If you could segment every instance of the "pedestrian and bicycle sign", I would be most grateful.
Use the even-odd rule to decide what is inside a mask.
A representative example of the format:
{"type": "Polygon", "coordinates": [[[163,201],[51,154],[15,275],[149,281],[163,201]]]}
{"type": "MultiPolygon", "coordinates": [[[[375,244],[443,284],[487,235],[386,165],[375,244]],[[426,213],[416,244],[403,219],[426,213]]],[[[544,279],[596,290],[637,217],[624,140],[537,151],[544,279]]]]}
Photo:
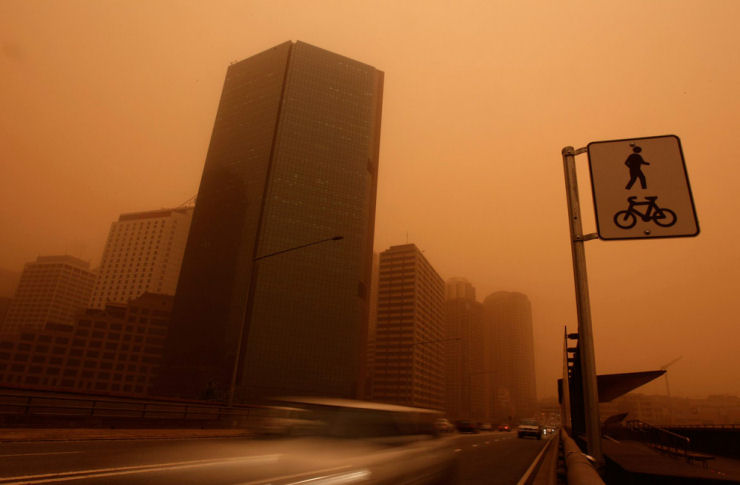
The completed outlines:
{"type": "Polygon", "coordinates": [[[673,135],[593,142],[588,144],[587,148],[598,235],[602,240],[694,236],[700,232],[679,138],[673,135]]]}

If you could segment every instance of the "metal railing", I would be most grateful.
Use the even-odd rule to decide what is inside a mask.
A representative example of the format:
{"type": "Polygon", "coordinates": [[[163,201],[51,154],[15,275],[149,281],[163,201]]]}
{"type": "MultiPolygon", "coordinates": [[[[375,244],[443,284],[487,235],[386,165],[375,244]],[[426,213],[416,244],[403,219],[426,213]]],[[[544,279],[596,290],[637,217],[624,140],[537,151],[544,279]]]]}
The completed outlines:
{"type": "Polygon", "coordinates": [[[604,482],[598,473],[594,465],[589,459],[581,450],[572,438],[567,434],[565,430],[561,429],[561,438],[566,469],[567,481],[568,485],[604,485],[604,482]]]}
{"type": "Polygon", "coordinates": [[[701,424],[673,424],[663,426],[667,428],[682,429],[701,429],[720,430],[729,429],[731,430],[740,429],[740,424],[711,424],[707,425],[701,424]]]}
{"type": "Polygon", "coordinates": [[[691,442],[689,438],[660,427],[649,424],[636,419],[626,421],[625,425],[635,436],[639,440],[650,444],[662,451],[681,455],[686,458],[690,458],[691,442]]]}
{"type": "Polygon", "coordinates": [[[154,400],[76,395],[69,395],[14,392],[0,392],[0,416],[26,416],[65,417],[136,418],[144,420],[155,419],[200,420],[210,420],[233,419],[246,420],[254,410],[251,406],[243,406],[227,407],[219,403],[212,403],[180,401],[154,400]]]}

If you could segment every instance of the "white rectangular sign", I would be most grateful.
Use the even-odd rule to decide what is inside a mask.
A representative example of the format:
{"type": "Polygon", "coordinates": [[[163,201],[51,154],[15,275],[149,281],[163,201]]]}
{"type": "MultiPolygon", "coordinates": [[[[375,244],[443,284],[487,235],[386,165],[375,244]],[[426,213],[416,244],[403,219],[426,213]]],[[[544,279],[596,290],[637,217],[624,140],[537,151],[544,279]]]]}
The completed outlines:
{"type": "Polygon", "coordinates": [[[593,142],[587,146],[598,234],[600,238],[607,240],[695,236],[700,232],[679,138],[674,135],[653,137],[593,142]]]}

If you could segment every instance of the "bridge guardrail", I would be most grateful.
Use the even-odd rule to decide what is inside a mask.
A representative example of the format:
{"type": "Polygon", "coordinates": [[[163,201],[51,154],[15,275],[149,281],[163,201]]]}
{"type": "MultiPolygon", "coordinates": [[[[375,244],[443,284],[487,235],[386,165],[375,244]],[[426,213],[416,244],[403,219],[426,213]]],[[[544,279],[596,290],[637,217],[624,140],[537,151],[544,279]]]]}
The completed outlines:
{"type": "Polygon", "coordinates": [[[626,425],[629,430],[639,435],[641,440],[652,444],[665,451],[683,456],[684,458],[689,459],[691,450],[691,440],[687,437],[660,427],[656,426],[637,420],[627,420],[626,425]]]}
{"type": "Polygon", "coordinates": [[[561,429],[561,438],[566,466],[567,485],[606,485],[590,461],[564,429],[561,429]]]}
{"type": "Polygon", "coordinates": [[[36,393],[25,394],[21,392],[5,393],[0,390],[0,415],[9,416],[47,416],[70,417],[130,418],[151,419],[214,420],[239,418],[246,419],[254,414],[255,408],[251,406],[237,406],[230,408],[218,403],[172,402],[124,398],[89,396],[67,396],[53,395],[47,396],[36,393]]]}

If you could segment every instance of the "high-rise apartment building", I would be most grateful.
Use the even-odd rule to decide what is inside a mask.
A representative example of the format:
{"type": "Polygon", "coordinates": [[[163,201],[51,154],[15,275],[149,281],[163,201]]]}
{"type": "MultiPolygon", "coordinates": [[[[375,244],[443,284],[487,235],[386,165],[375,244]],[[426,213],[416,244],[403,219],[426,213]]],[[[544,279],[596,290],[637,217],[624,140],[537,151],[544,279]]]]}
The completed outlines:
{"type": "Polygon", "coordinates": [[[146,292],[170,295],[174,296],[193,212],[193,207],[178,208],[123,214],[111,226],[89,307],[102,309],[110,302],[124,303],[146,292]]]}
{"type": "Polygon", "coordinates": [[[77,313],[87,306],[94,285],[95,275],[90,269],[89,263],[72,256],[48,256],[38,257],[35,262],[27,263],[24,268],[14,298],[10,304],[0,332],[4,334],[17,332],[24,328],[43,328],[48,321],[63,324],[73,322],[77,313]]]}
{"type": "Polygon", "coordinates": [[[495,386],[492,391],[493,407],[493,419],[499,422],[506,422],[524,417],[530,417],[536,410],[536,396],[533,330],[531,304],[527,296],[521,293],[501,291],[490,294],[484,301],[484,323],[491,343],[488,355],[490,369],[494,372],[493,379],[495,386]]]}
{"type": "Polygon", "coordinates": [[[446,333],[448,340],[446,359],[446,415],[453,420],[463,419],[475,422],[490,422],[489,400],[488,398],[492,373],[485,358],[487,345],[482,320],[482,304],[476,301],[474,287],[465,278],[451,278],[446,283],[445,319],[446,333]]]}
{"type": "Polygon", "coordinates": [[[236,368],[236,400],[252,400],[271,395],[306,394],[351,397],[358,395],[367,330],[368,306],[377,180],[383,73],[368,65],[301,42],[287,42],[229,66],[208,151],[178,286],[160,390],[166,395],[197,396],[206,388],[227,391],[236,368]],[[311,244],[338,236],[343,240],[311,244]]]}
{"type": "Polygon", "coordinates": [[[444,312],[445,283],[414,243],[392,247],[380,254],[377,320],[375,336],[375,353],[372,386],[372,399],[377,401],[443,410],[445,401],[445,360],[446,348],[450,343],[445,335],[444,312]]]}

